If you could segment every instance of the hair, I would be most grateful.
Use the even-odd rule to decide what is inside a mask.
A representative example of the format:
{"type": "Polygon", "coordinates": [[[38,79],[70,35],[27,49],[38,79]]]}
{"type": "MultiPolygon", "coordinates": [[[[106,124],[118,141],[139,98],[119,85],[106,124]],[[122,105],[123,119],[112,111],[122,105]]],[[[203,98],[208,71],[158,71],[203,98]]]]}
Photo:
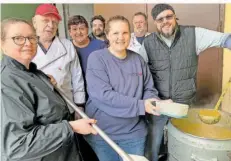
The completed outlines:
{"type": "Polygon", "coordinates": [[[0,27],[1,25],[1,41],[4,41],[5,40],[8,29],[8,26],[13,24],[22,23],[26,24],[30,26],[32,29],[34,33],[35,31],[35,30],[31,22],[29,22],[29,21],[17,18],[7,18],[9,19],[5,19],[2,21],[0,27]]]}
{"type": "Polygon", "coordinates": [[[75,15],[70,17],[69,16],[68,23],[68,29],[70,30],[71,29],[71,25],[85,24],[85,25],[88,29],[88,26],[89,28],[88,23],[84,17],[80,15],[75,15]]]}
{"type": "Polygon", "coordinates": [[[146,19],[144,20],[147,21],[147,15],[145,13],[141,12],[137,12],[133,15],[133,19],[135,16],[142,16],[146,19]]]}
{"type": "Polygon", "coordinates": [[[106,24],[105,29],[106,30],[104,30],[106,34],[108,34],[110,30],[110,26],[111,22],[117,21],[121,21],[127,23],[129,28],[129,32],[130,30],[130,24],[128,20],[128,19],[123,16],[119,15],[115,15],[117,16],[114,16],[110,18],[109,19],[106,24]]]}
{"type": "Polygon", "coordinates": [[[92,18],[90,22],[91,28],[93,27],[93,21],[95,20],[99,20],[103,23],[104,29],[105,27],[105,18],[104,20],[103,16],[99,15],[97,15],[93,17],[92,18]]]}

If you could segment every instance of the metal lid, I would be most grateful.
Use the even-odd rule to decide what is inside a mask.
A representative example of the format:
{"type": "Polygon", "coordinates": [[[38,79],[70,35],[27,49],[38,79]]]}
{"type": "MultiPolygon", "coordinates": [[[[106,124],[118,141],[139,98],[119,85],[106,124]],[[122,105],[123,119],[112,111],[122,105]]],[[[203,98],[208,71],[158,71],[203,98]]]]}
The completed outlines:
{"type": "Polygon", "coordinates": [[[174,127],[183,132],[197,137],[209,139],[222,140],[230,140],[231,138],[231,115],[227,113],[220,111],[221,117],[220,121],[218,123],[210,125],[202,122],[199,117],[198,114],[201,109],[199,108],[190,108],[188,112],[188,116],[187,118],[179,119],[171,119],[171,123],[174,127]]]}

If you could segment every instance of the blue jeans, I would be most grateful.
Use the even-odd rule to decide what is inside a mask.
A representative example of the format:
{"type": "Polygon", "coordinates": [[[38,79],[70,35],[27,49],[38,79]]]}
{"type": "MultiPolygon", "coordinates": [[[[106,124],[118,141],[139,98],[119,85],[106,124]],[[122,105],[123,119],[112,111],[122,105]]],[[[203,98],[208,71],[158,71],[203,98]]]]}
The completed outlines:
{"type": "Polygon", "coordinates": [[[149,161],[158,161],[159,157],[158,157],[160,149],[161,142],[162,142],[164,126],[165,126],[168,120],[168,117],[163,115],[159,116],[148,115],[148,130],[147,143],[145,149],[145,155],[149,161]]]}
{"type": "MultiPolygon", "coordinates": [[[[95,152],[100,161],[123,161],[121,157],[112,149],[110,145],[103,140],[94,141],[90,140],[87,140],[87,141],[95,152]]],[[[142,137],[144,138],[128,139],[124,140],[120,140],[114,141],[118,146],[122,148],[125,152],[129,154],[133,154],[137,155],[144,156],[144,150],[146,142],[146,137],[142,137]]]]}

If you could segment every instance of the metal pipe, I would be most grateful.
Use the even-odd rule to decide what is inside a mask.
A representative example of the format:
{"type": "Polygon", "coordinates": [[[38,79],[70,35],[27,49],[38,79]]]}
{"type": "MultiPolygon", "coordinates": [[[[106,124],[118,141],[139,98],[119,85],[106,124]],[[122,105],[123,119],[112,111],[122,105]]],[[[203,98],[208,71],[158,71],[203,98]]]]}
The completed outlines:
{"type": "MultiPolygon", "coordinates": [[[[135,161],[125,152],[113,141],[95,124],[92,124],[92,126],[103,139],[118,153],[124,161],[135,161]]],[[[85,113],[76,106],[73,102],[69,100],[67,96],[60,90],[56,87],[55,88],[61,95],[68,105],[69,105],[83,118],[89,118],[85,113]]]]}

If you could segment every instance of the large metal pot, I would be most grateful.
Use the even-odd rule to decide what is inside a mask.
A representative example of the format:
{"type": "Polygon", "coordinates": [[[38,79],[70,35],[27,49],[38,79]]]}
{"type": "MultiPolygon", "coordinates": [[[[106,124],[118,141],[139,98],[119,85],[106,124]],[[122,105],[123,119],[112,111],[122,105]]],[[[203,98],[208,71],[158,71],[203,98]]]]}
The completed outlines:
{"type": "Polygon", "coordinates": [[[168,126],[168,141],[169,161],[231,161],[231,115],[227,113],[219,111],[221,114],[221,120],[216,124],[212,125],[208,125],[204,123],[200,120],[198,115],[199,109],[193,108],[189,110],[188,117],[183,119],[170,119],[168,126]]]}

